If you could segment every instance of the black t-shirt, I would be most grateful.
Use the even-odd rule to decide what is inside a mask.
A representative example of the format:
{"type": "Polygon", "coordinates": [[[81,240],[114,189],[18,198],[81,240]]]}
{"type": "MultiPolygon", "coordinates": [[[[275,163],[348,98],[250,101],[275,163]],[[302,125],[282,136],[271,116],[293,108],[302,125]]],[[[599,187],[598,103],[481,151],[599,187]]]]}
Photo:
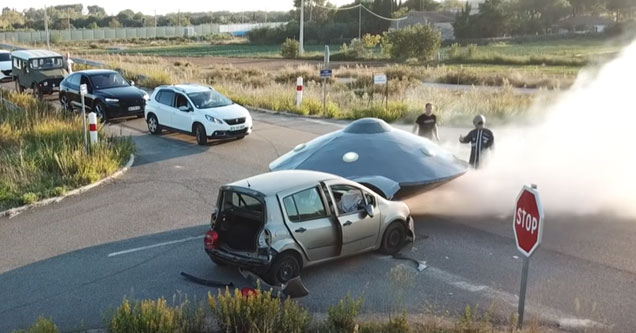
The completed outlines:
{"type": "Polygon", "coordinates": [[[417,125],[418,123],[419,129],[419,135],[421,136],[425,136],[431,138],[432,138],[433,132],[434,127],[435,129],[436,121],[436,116],[433,114],[429,115],[425,114],[421,114],[416,120],[417,125]]]}

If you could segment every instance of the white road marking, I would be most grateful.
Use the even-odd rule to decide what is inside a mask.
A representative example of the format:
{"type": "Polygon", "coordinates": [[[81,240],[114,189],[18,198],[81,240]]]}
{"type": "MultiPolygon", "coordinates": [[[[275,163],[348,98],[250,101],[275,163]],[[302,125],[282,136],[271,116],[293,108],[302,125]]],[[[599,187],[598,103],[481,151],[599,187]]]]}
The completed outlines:
{"type": "MultiPolygon", "coordinates": [[[[496,289],[483,285],[479,285],[454,274],[429,266],[428,270],[422,274],[441,280],[459,289],[474,293],[478,293],[488,298],[503,301],[512,307],[517,307],[519,300],[517,295],[496,289]]],[[[557,323],[561,327],[573,329],[578,328],[591,328],[595,327],[599,328],[606,327],[606,325],[587,319],[583,319],[575,318],[559,310],[548,307],[526,303],[526,313],[532,313],[549,321],[557,323]]]]}
{"type": "Polygon", "coordinates": [[[165,242],[142,247],[135,248],[117,252],[110,253],[107,257],[112,257],[120,255],[132,253],[158,247],[175,244],[181,243],[189,241],[198,239],[202,239],[204,237],[202,234],[201,236],[191,237],[183,239],[165,242]]]}

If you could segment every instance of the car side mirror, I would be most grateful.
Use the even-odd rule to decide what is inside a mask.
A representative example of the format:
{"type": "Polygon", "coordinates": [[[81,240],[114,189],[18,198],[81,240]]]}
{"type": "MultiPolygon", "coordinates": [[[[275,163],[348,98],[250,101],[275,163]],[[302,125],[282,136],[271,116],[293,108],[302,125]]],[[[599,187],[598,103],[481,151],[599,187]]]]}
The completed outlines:
{"type": "Polygon", "coordinates": [[[374,217],[374,209],[373,205],[369,204],[368,204],[363,208],[365,209],[365,213],[370,217],[374,217]]]}
{"type": "Polygon", "coordinates": [[[183,112],[188,112],[190,111],[190,107],[188,106],[179,106],[178,109],[179,110],[183,112]]]}

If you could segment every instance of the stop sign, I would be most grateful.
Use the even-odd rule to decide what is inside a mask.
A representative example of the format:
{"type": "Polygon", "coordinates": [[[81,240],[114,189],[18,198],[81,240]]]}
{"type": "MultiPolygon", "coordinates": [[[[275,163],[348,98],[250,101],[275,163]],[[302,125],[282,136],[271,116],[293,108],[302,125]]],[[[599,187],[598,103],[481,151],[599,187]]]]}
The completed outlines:
{"type": "Polygon", "coordinates": [[[513,218],[513,226],[517,247],[517,249],[529,258],[541,242],[543,231],[543,220],[544,216],[542,207],[539,198],[539,194],[535,188],[524,186],[517,197],[515,210],[513,218]]]}

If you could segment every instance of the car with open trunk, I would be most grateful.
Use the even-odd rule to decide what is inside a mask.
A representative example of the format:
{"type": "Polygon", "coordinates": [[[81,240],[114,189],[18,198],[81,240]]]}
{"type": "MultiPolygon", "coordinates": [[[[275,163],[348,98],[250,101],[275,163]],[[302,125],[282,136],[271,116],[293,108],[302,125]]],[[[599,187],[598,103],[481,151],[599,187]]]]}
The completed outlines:
{"type": "Polygon", "coordinates": [[[222,265],[228,264],[252,271],[260,276],[268,283],[275,285],[284,284],[301,273],[302,268],[336,259],[375,250],[390,254],[398,252],[407,242],[415,240],[414,225],[408,206],[402,202],[388,200],[359,183],[332,174],[303,170],[287,170],[267,173],[241,180],[221,187],[218,194],[216,209],[211,217],[211,226],[204,239],[205,251],[215,263],[222,265]]]}

